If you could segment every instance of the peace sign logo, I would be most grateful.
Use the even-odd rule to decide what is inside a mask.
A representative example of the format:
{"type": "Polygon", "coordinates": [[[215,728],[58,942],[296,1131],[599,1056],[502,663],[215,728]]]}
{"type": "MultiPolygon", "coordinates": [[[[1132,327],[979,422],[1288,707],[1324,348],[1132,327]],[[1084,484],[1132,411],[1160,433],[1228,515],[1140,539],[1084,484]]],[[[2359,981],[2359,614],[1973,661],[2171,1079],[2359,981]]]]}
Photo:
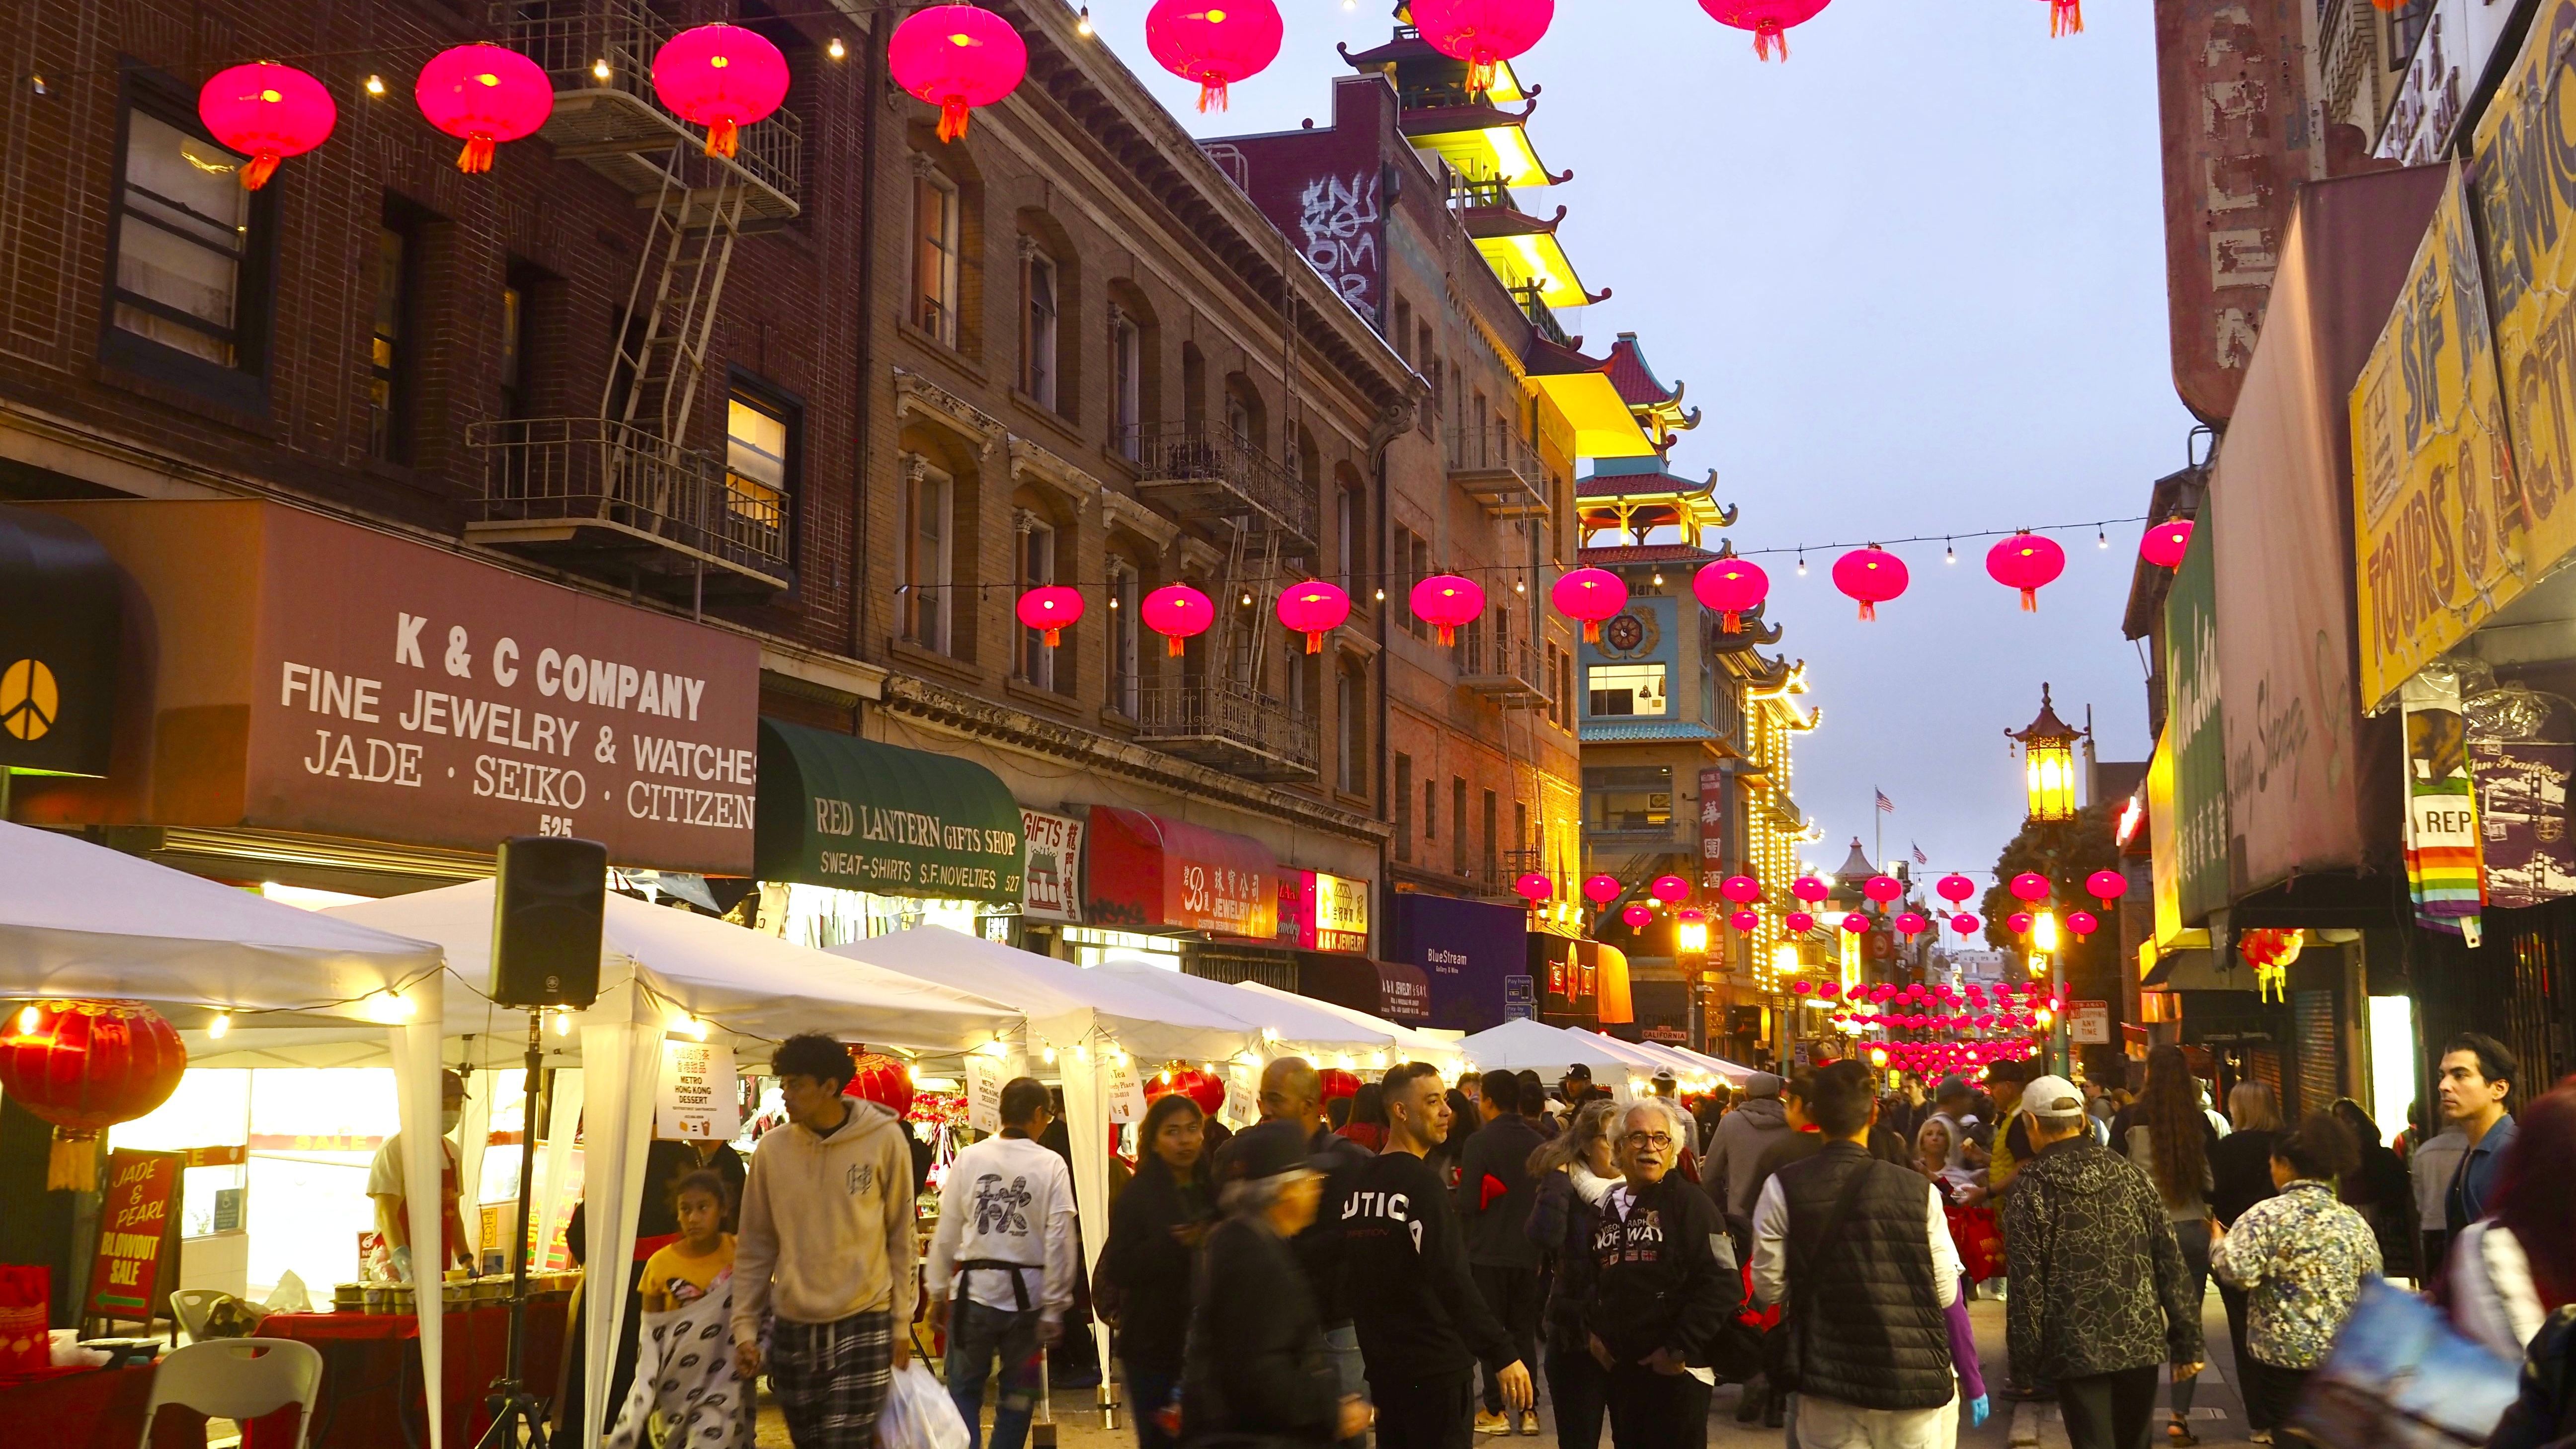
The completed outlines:
{"type": "Polygon", "coordinates": [[[21,658],[0,671],[0,731],[17,740],[33,742],[48,734],[58,717],[59,693],[55,676],[46,664],[34,658],[21,658]]]}

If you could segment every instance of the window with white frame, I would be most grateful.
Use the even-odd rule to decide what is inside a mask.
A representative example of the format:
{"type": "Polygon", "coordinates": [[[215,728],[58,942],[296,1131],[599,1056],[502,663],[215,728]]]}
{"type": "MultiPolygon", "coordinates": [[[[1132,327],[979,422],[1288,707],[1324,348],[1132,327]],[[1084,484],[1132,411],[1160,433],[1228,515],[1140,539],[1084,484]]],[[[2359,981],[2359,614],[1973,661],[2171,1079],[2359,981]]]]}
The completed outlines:
{"type": "Polygon", "coordinates": [[[117,328],[224,367],[244,366],[240,318],[252,196],[236,178],[245,159],[140,107],[129,109],[124,173],[116,235],[113,320],[117,328]]]}
{"type": "Polygon", "coordinates": [[[1110,604],[1108,701],[1111,707],[1132,720],[1140,717],[1140,621],[1137,615],[1140,604],[1140,582],[1136,569],[1123,560],[1114,558],[1107,569],[1110,604]]]}
{"type": "MultiPolygon", "coordinates": [[[[1019,593],[1054,584],[1056,576],[1056,534],[1052,526],[1023,516],[1019,537],[1017,583],[1019,593]]],[[[1046,644],[1043,630],[1022,626],[1018,629],[1017,672],[1022,680],[1040,689],[1055,689],[1057,647],[1046,644]]]]}
{"type": "Polygon", "coordinates": [[[898,610],[900,634],[906,641],[943,654],[950,651],[952,623],[949,597],[953,563],[953,480],[917,459],[911,460],[901,488],[901,527],[897,541],[901,599],[898,610]]]}
{"type": "Polygon", "coordinates": [[[1588,669],[1589,712],[1593,717],[1662,716],[1667,713],[1667,665],[1660,663],[1596,665],[1588,669]]]}
{"type": "Polygon", "coordinates": [[[1141,332],[1132,318],[1113,310],[1111,327],[1112,441],[1117,454],[1133,462],[1141,459],[1143,352],[1141,332]]]}
{"type": "Polygon", "coordinates": [[[936,340],[953,348],[958,342],[960,210],[956,184],[934,170],[924,168],[916,177],[915,194],[913,287],[915,293],[911,320],[936,340]]]}
{"type": "Polygon", "coordinates": [[[1023,257],[1022,388],[1039,406],[1052,410],[1057,407],[1058,385],[1057,353],[1059,308],[1057,263],[1043,252],[1030,245],[1023,257]]]}

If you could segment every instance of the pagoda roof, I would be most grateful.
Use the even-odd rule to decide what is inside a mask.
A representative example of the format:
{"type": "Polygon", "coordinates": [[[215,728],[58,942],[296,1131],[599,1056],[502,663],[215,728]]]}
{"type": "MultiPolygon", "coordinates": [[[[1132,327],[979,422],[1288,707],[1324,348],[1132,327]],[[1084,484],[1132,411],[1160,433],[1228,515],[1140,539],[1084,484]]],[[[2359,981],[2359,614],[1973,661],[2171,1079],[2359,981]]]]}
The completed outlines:
{"type": "MultiPolygon", "coordinates": [[[[1704,480],[1693,482],[1668,473],[1651,465],[1633,470],[1597,465],[1594,472],[1577,481],[1577,499],[1625,497],[1680,498],[1712,496],[1717,474],[1713,468],[1704,480]]],[[[1615,386],[1615,372],[1611,374],[1615,386]]]]}
{"type": "Polygon", "coordinates": [[[1503,284],[1517,294],[1532,291],[1550,308],[1587,306],[1610,297],[1610,291],[1592,295],[1584,286],[1549,223],[1546,230],[1515,235],[1475,237],[1474,246],[1503,284]]]}
{"type": "Polygon", "coordinates": [[[1678,382],[1666,388],[1644,357],[1635,332],[1620,333],[1609,355],[1611,377],[1630,406],[1640,412],[1641,418],[1658,425],[1659,441],[1668,433],[1696,428],[1701,419],[1701,410],[1694,408],[1685,413],[1682,406],[1687,384],[1678,382]]]}
{"type": "Polygon", "coordinates": [[[1541,219],[1512,204],[1486,205],[1471,202],[1458,208],[1459,220],[1470,237],[1478,239],[1542,236],[1554,236],[1568,212],[1567,206],[1559,205],[1553,217],[1541,219]]]}
{"type": "MultiPolygon", "coordinates": [[[[1347,63],[1357,70],[1385,72],[1405,90],[1428,87],[1448,87],[1463,92],[1469,64],[1441,52],[1420,38],[1415,26],[1397,26],[1387,43],[1354,54],[1345,43],[1336,47],[1347,63]]],[[[1538,87],[1523,88],[1509,61],[1496,62],[1488,96],[1497,102],[1512,103],[1537,94],[1538,87]]]]}
{"type": "Polygon", "coordinates": [[[1718,553],[1695,545],[1674,543],[1670,544],[1629,544],[1578,548],[1578,560],[1583,566],[1610,568],[1623,566],[1674,563],[1704,563],[1720,557],[1718,553]]]}
{"type": "Polygon", "coordinates": [[[1539,158],[1523,124],[1528,114],[1504,111],[1489,105],[1403,111],[1398,128],[1417,148],[1439,156],[1468,181],[1496,182],[1511,189],[1559,185],[1572,180],[1572,170],[1551,174],[1539,158]]]}
{"type": "Polygon", "coordinates": [[[1579,739],[1584,743],[1670,742],[1717,742],[1721,737],[1716,730],[1703,723],[1675,720],[1643,720],[1610,718],[1582,721],[1579,739]]]}

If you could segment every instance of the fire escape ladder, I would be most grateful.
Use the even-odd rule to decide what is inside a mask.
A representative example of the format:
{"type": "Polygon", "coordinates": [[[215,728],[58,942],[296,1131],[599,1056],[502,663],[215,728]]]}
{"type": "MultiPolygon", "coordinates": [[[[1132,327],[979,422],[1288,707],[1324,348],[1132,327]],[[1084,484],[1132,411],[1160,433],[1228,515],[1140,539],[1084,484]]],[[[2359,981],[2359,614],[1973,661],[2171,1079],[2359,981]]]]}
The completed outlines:
{"type": "Polygon", "coordinates": [[[630,291],[626,327],[603,399],[602,418],[651,430],[673,454],[682,449],[707,356],[734,245],[740,235],[748,186],[721,179],[712,187],[692,188],[683,181],[686,141],[677,142],[652,212],[651,235],[640,255],[630,291]]]}

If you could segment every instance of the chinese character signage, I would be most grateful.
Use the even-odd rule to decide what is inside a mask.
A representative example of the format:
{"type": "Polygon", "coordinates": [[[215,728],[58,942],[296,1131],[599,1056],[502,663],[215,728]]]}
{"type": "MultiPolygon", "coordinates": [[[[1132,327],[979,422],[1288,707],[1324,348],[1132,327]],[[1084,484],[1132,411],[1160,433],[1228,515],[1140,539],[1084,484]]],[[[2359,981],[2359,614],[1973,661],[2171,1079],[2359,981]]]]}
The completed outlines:
{"type": "Polygon", "coordinates": [[[1080,860],[1085,821],[1023,808],[1021,812],[1025,853],[1023,884],[1023,915],[1033,920],[1077,923],[1081,921],[1080,860]]]}
{"type": "Polygon", "coordinates": [[[1314,871],[1282,870],[1279,883],[1279,941],[1305,950],[1364,955],[1369,951],[1369,883],[1314,871]]]}
{"type": "Polygon", "coordinates": [[[691,1041],[665,1040],[656,1104],[655,1136],[662,1140],[729,1142],[740,1134],[739,1099],[732,1046],[691,1041]]]}

